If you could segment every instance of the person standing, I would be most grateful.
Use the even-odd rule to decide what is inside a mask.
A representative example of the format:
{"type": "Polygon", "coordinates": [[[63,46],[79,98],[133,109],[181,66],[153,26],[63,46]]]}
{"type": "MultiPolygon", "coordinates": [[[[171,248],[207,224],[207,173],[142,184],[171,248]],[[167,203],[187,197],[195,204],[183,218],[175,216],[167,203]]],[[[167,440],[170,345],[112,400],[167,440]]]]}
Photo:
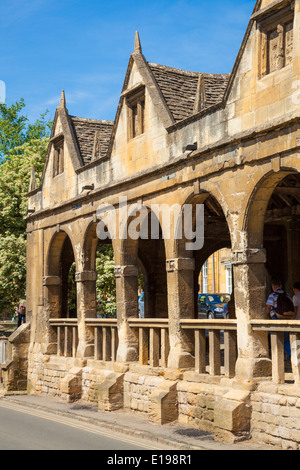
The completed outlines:
{"type": "MultiPolygon", "coordinates": [[[[283,319],[289,320],[294,318],[294,308],[292,300],[288,294],[283,291],[281,281],[277,279],[273,279],[271,283],[273,292],[269,296],[266,303],[266,313],[270,316],[272,320],[283,319]]],[[[284,349],[289,359],[291,355],[291,349],[290,344],[289,333],[285,331],[284,336],[284,349]]]]}
{"type": "Polygon", "coordinates": [[[26,305],[25,301],[21,300],[20,300],[18,308],[18,327],[21,326],[22,323],[26,323],[26,305]]]}

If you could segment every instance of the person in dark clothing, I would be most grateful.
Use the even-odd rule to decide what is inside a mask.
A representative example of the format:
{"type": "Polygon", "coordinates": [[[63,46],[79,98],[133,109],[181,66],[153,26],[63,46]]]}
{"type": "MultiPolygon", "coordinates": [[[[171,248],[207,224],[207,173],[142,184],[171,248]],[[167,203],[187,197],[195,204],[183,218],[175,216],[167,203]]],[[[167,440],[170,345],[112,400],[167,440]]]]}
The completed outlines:
{"type": "Polygon", "coordinates": [[[20,300],[18,308],[18,327],[21,326],[22,323],[26,323],[26,305],[24,301],[22,300],[20,300]]]}

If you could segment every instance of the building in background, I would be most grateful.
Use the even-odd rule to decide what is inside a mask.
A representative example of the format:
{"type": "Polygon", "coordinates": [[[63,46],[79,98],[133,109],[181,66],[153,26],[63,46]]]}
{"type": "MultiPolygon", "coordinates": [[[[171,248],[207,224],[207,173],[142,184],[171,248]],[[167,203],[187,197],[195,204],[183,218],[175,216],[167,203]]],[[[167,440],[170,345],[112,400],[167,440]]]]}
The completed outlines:
{"type": "Polygon", "coordinates": [[[231,253],[230,249],[225,248],[215,252],[207,259],[203,265],[202,269],[199,276],[199,293],[223,293],[232,294],[232,274],[231,253]]]}

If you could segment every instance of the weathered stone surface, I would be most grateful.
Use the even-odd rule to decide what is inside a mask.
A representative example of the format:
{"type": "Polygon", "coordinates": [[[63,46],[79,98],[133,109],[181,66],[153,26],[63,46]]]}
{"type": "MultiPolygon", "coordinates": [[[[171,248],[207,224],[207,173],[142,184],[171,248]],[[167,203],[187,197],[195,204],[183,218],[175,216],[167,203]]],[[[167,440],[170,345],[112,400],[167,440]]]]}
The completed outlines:
{"type": "MultiPolygon", "coordinates": [[[[32,392],[68,398],[81,395],[82,399],[110,409],[119,407],[145,414],[162,421],[171,419],[163,404],[177,401],[178,421],[203,429],[216,430],[217,438],[231,441],[252,436],[274,445],[290,448],[299,447],[299,392],[297,387],[272,383],[267,331],[253,327],[253,320],[265,320],[265,302],[271,276],[285,273],[286,290],[300,277],[299,246],[300,211],[299,106],[300,46],[296,32],[300,27],[300,2],[264,0],[257,2],[231,75],[220,75],[184,71],[146,62],[138,36],[129,62],[114,122],[77,118],[68,113],[64,92],[56,113],[48,154],[40,186],[33,185],[29,194],[27,225],[27,302],[30,342],[23,352],[21,336],[14,336],[15,357],[28,357],[28,388],[32,392]],[[229,316],[236,319],[238,359],[229,369],[221,364],[219,339],[212,328],[207,340],[214,344],[206,358],[206,344],[195,341],[194,328],[183,328],[184,321],[197,318],[198,275],[203,264],[213,252],[223,247],[232,248],[234,296],[229,316]],[[116,268],[117,322],[102,337],[99,327],[88,320],[97,320],[95,260],[98,241],[98,207],[114,209],[106,221],[108,232],[122,236],[133,219],[137,203],[147,209],[139,223],[156,217],[161,234],[155,239],[112,237],[116,268]],[[204,206],[204,244],[192,250],[187,248],[186,242],[192,243],[185,232],[178,240],[179,216],[172,213],[168,224],[168,207],[182,208],[187,204],[204,206]],[[67,271],[74,262],[76,266],[77,318],[68,318],[67,271]],[[143,267],[145,278],[145,321],[130,327],[132,319],[138,320],[138,265],[143,267]],[[160,343],[160,327],[151,320],[168,322],[160,343]],[[70,372],[75,365],[80,368],[79,374],[70,372]],[[163,237],[169,227],[171,236],[163,237]],[[226,369],[228,377],[220,379],[226,369]],[[195,362],[195,342],[198,356],[195,362]],[[56,161],[63,154],[64,161],[56,161]]],[[[189,229],[197,228],[195,212],[189,224],[189,229]]]]}

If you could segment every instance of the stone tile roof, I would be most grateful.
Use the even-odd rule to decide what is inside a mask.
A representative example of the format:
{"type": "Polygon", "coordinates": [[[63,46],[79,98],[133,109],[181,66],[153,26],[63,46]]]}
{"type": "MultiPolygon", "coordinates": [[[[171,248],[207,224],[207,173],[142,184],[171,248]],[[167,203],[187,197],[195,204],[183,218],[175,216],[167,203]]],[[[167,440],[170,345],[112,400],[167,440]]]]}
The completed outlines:
{"type": "Polygon", "coordinates": [[[151,63],[148,64],[162,93],[169,109],[175,121],[178,122],[190,116],[201,109],[203,109],[222,101],[223,96],[230,76],[229,74],[206,74],[195,72],[191,72],[151,63]],[[199,99],[200,87],[201,79],[204,86],[205,94],[202,89],[200,108],[196,109],[196,103],[199,99]]]}
{"type": "Polygon", "coordinates": [[[91,162],[93,158],[94,148],[96,135],[100,136],[99,137],[100,143],[100,155],[98,154],[96,158],[101,158],[106,156],[108,149],[113,126],[114,123],[110,121],[87,119],[73,116],[69,116],[72,123],[75,134],[80,152],[85,165],[91,162]]]}

